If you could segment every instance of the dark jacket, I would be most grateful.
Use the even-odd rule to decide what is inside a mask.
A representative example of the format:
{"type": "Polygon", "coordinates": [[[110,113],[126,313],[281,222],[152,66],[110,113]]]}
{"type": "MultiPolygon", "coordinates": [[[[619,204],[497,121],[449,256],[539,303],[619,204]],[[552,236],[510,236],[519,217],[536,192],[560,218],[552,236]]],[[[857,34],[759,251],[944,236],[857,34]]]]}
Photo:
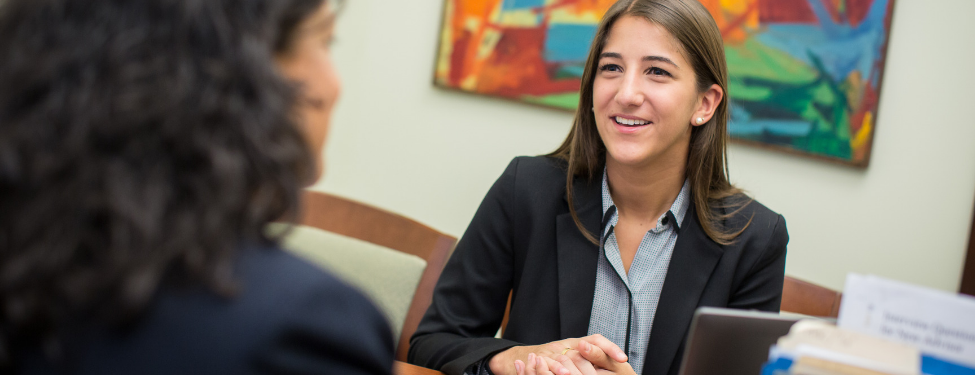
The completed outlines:
{"type": "Polygon", "coordinates": [[[19,373],[28,374],[326,374],[386,375],[392,373],[393,347],[391,332],[384,318],[367,299],[343,283],[319,269],[277,248],[243,250],[238,260],[237,278],[241,291],[233,299],[222,298],[199,287],[187,288],[163,287],[141,319],[128,331],[120,331],[95,324],[75,329],[65,335],[63,350],[66,359],[54,365],[36,350],[26,352],[19,373]]]}
{"type": "MultiPolygon", "coordinates": [[[[513,160],[486,196],[444,270],[435,290],[432,303],[411,340],[409,362],[451,374],[460,374],[469,364],[514,345],[536,345],[567,338],[586,336],[592,308],[599,248],[580,233],[569,212],[565,186],[566,171],[564,162],[548,157],[520,157],[513,160]],[[513,293],[510,314],[503,340],[493,338],[502,320],[509,292],[513,293]]],[[[685,337],[694,311],[697,307],[710,306],[779,311],[788,237],[783,217],[753,201],[723,225],[741,229],[751,217],[751,223],[732,245],[722,246],[711,240],[702,230],[692,202],[681,225],[653,324],[643,375],[677,374],[682,356],[685,337]]],[[[576,178],[573,187],[577,214],[590,233],[598,233],[601,222],[601,179],[576,178]]]]}

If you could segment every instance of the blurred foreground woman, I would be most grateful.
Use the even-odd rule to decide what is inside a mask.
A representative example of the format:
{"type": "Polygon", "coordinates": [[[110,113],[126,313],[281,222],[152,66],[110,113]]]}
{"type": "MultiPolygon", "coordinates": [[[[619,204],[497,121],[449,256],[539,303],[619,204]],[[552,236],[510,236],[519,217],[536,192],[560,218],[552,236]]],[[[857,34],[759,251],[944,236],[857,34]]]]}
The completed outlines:
{"type": "Polygon", "coordinates": [[[266,224],[296,210],[299,190],[318,176],[314,158],[320,154],[339,87],[328,55],[336,0],[3,0],[0,5],[0,373],[165,374],[329,373],[334,374],[389,374],[394,350],[387,322],[366,299],[327,274],[280,250],[264,232],[266,224]]]}

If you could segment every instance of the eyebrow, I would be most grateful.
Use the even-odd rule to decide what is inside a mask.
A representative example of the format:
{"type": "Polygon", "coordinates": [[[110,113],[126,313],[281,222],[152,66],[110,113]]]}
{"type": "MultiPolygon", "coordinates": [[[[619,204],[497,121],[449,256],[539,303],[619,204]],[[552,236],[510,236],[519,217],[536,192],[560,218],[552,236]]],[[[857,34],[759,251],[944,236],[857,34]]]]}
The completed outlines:
{"type": "Polygon", "coordinates": [[[309,32],[315,32],[326,31],[334,24],[335,18],[334,13],[324,18],[320,18],[304,28],[309,32]]]}
{"type": "MultiPolygon", "coordinates": [[[[640,60],[650,62],[661,62],[669,64],[679,68],[677,64],[670,59],[662,56],[656,56],[652,55],[650,56],[645,56],[640,60]]],[[[600,59],[605,58],[613,58],[622,59],[622,55],[618,53],[612,52],[604,52],[600,54],[600,59]]]]}

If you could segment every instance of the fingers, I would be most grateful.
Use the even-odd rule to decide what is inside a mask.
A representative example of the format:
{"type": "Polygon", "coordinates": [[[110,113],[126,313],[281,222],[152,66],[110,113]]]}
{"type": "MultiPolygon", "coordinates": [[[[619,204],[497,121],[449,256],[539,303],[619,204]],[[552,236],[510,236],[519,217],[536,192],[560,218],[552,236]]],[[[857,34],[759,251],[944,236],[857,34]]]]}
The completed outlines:
{"type": "Polygon", "coordinates": [[[596,375],[596,367],[589,360],[582,356],[578,350],[573,350],[568,353],[568,356],[575,365],[578,368],[582,375],[596,375]]]}
{"type": "Polygon", "coordinates": [[[566,368],[571,375],[596,375],[596,370],[592,363],[580,355],[579,351],[572,349],[564,355],[557,356],[556,360],[566,368]]]}
{"type": "Polygon", "coordinates": [[[579,346],[583,348],[580,352],[581,356],[598,368],[595,374],[602,375],[606,374],[629,375],[636,375],[629,363],[619,363],[612,359],[597,346],[586,343],[579,346]]]}
{"type": "Polygon", "coordinates": [[[617,362],[622,363],[627,362],[628,359],[626,354],[616,344],[599,334],[589,336],[585,337],[581,340],[601,349],[604,353],[617,362]]]}
{"type": "Polygon", "coordinates": [[[527,371],[525,364],[525,363],[520,360],[515,360],[515,364],[516,374],[519,375],[535,375],[534,368],[533,370],[532,368],[530,373],[525,372],[527,371]]]}
{"type": "Polygon", "coordinates": [[[610,370],[614,370],[616,366],[617,362],[609,357],[600,347],[593,345],[583,340],[579,345],[579,351],[581,356],[595,366],[598,367],[610,370]]]}
{"type": "MultiPolygon", "coordinates": [[[[544,362],[553,374],[558,375],[578,375],[578,369],[576,372],[572,372],[565,364],[555,359],[547,357],[543,357],[545,361],[544,362]]],[[[572,369],[575,369],[575,366],[571,366],[572,369]]],[[[571,361],[567,362],[571,365],[571,361]]],[[[564,357],[563,355],[559,357],[564,357]]]]}
{"type": "Polygon", "coordinates": [[[528,362],[526,365],[519,360],[515,361],[516,370],[518,370],[520,363],[523,367],[525,372],[519,372],[518,375],[557,375],[550,371],[543,357],[535,355],[533,352],[528,355],[528,362]]]}

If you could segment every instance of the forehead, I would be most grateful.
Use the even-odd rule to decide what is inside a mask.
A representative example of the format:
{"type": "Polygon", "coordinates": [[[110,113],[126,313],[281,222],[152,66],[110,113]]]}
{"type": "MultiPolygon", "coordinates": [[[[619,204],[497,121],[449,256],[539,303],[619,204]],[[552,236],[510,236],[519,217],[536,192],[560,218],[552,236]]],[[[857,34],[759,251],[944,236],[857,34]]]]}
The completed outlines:
{"type": "Polygon", "coordinates": [[[609,31],[602,52],[616,52],[625,56],[632,55],[641,57],[654,55],[667,57],[675,61],[677,57],[683,60],[684,52],[682,47],[675,37],[663,27],[640,16],[627,15],[620,18],[613,24],[609,31]]]}
{"type": "Polygon", "coordinates": [[[313,32],[330,31],[333,27],[336,13],[335,0],[323,2],[316,10],[307,16],[303,22],[303,30],[313,32]]]}

